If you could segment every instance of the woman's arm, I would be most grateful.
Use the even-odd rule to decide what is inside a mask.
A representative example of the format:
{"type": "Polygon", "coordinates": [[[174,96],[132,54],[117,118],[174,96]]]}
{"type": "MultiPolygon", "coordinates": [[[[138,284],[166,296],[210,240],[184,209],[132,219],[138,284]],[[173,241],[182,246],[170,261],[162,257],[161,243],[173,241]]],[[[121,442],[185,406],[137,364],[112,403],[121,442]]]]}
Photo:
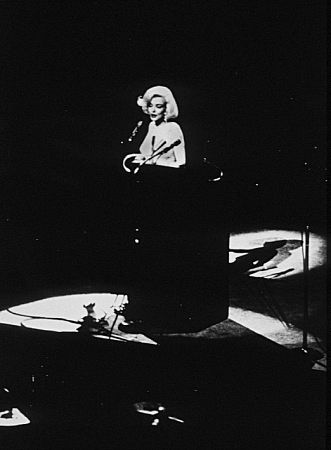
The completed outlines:
{"type": "Polygon", "coordinates": [[[185,145],[184,136],[180,126],[178,124],[174,122],[169,122],[170,128],[169,133],[171,142],[174,142],[179,139],[180,140],[180,144],[176,146],[175,146],[173,150],[175,155],[176,163],[180,166],[184,165],[186,162],[186,156],[185,145]]]}
{"type": "Polygon", "coordinates": [[[142,155],[147,158],[148,157],[152,155],[152,139],[151,124],[150,122],[148,131],[145,137],[145,138],[140,146],[139,150],[142,155]]]}

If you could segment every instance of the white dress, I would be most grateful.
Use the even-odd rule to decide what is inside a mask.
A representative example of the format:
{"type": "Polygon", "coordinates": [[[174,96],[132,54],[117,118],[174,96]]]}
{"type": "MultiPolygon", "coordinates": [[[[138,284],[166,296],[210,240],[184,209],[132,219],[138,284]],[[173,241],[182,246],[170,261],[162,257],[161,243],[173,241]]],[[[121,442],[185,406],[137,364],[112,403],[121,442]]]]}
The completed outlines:
{"type": "Polygon", "coordinates": [[[160,149],[165,149],[170,146],[178,140],[181,141],[176,146],[150,160],[145,164],[153,164],[165,166],[178,167],[184,165],[186,162],[185,145],[183,133],[179,125],[174,122],[161,122],[158,126],[151,120],[146,136],[139,149],[142,155],[146,158],[150,157],[154,152],[156,153],[160,147],[160,149]]]}

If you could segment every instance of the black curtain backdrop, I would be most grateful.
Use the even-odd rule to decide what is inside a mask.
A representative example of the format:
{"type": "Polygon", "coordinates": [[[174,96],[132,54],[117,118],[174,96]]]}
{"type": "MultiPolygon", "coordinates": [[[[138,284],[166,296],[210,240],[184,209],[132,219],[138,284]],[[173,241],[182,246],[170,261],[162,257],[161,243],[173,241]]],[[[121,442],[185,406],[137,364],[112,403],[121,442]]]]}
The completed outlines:
{"type": "Polygon", "coordinates": [[[323,223],[325,184],[325,88],[326,84],[325,1],[217,2],[81,1],[1,1],[2,38],[2,101],[0,106],[2,135],[1,176],[3,223],[10,221],[20,227],[31,226],[31,236],[43,233],[63,240],[69,228],[71,237],[86,232],[86,224],[99,230],[116,229],[126,220],[121,215],[130,194],[123,183],[122,158],[129,151],[136,151],[136,144],[129,148],[120,145],[120,141],[128,137],[138,120],[148,121],[136,104],[136,98],[154,84],[168,85],[173,91],[180,107],[179,121],[185,134],[189,164],[200,164],[203,157],[224,168],[230,191],[236,195],[236,209],[242,212],[238,222],[251,215],[259,226],[271,211],[271,221],[284,215],[301,223],[313,220],[323,223]]]}

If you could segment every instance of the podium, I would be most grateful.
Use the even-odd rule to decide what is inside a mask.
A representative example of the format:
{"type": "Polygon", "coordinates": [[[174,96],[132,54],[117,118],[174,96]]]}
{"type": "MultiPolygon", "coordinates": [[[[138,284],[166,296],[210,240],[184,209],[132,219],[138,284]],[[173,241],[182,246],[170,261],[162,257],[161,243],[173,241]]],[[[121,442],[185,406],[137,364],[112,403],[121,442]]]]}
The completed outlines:
{"type": "Polygon", "coordinates": [[[129,303],[128,310],[133,320],[141,319],[154,325],[176,330],[182,328],[189,331],[197,331],[224,320],[228,317],[228,259],[229,237],[228,227],[226,222],[227,214],[225,186],[220,182],[213,182],[200,171],[153,166],[145,166],[139,173],[131,178],[133,206],[131,211],[133,216],[132,230],[131,286],[128,293],[129,303]]]}

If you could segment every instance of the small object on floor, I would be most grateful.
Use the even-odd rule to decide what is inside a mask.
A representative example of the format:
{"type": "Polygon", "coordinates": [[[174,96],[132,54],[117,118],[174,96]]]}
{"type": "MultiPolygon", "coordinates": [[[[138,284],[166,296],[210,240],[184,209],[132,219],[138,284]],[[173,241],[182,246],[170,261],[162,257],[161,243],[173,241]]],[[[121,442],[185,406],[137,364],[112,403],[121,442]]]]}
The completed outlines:
{"type": "Polygon", "coordinates": [[[146,330],[142,321],[123,321],[118,325],[118,329],[123,332],[126,333],[137,334],[141,333],[146,330]]]}
{"type": "Polygon", "coordinates": [[[150,416],[152,416],[149,424],[152,426],[164,425],[168,421],[174,421],[183,424],[185,420],[173,416],[169,416],[165,406],[159,403],[145,401],[139,402],[133,405],[136,412],[139,413],[150,416]]]}
{"type": "Polygon", "coordinates": [[[91,334],[101,333],[102,334],[107,334],[108,330],[104,327],[108,327],[109,324],[105,317],[107,316],[97,319],[95,311],[94,312],[95,303],[91,303],[87,305],[83,305],[87,311],[87,315],[82,318],[81,324],[78,328],[77,331],[84,333],[91,334]]]}
{"type": "Polygon", "coordinates": [[[127,312],[127,303],[125,303],[123,304],[118,307],[114,308],[114,311],[116,315],[118,315],[125,316],[125,315],[127,312]]]}

